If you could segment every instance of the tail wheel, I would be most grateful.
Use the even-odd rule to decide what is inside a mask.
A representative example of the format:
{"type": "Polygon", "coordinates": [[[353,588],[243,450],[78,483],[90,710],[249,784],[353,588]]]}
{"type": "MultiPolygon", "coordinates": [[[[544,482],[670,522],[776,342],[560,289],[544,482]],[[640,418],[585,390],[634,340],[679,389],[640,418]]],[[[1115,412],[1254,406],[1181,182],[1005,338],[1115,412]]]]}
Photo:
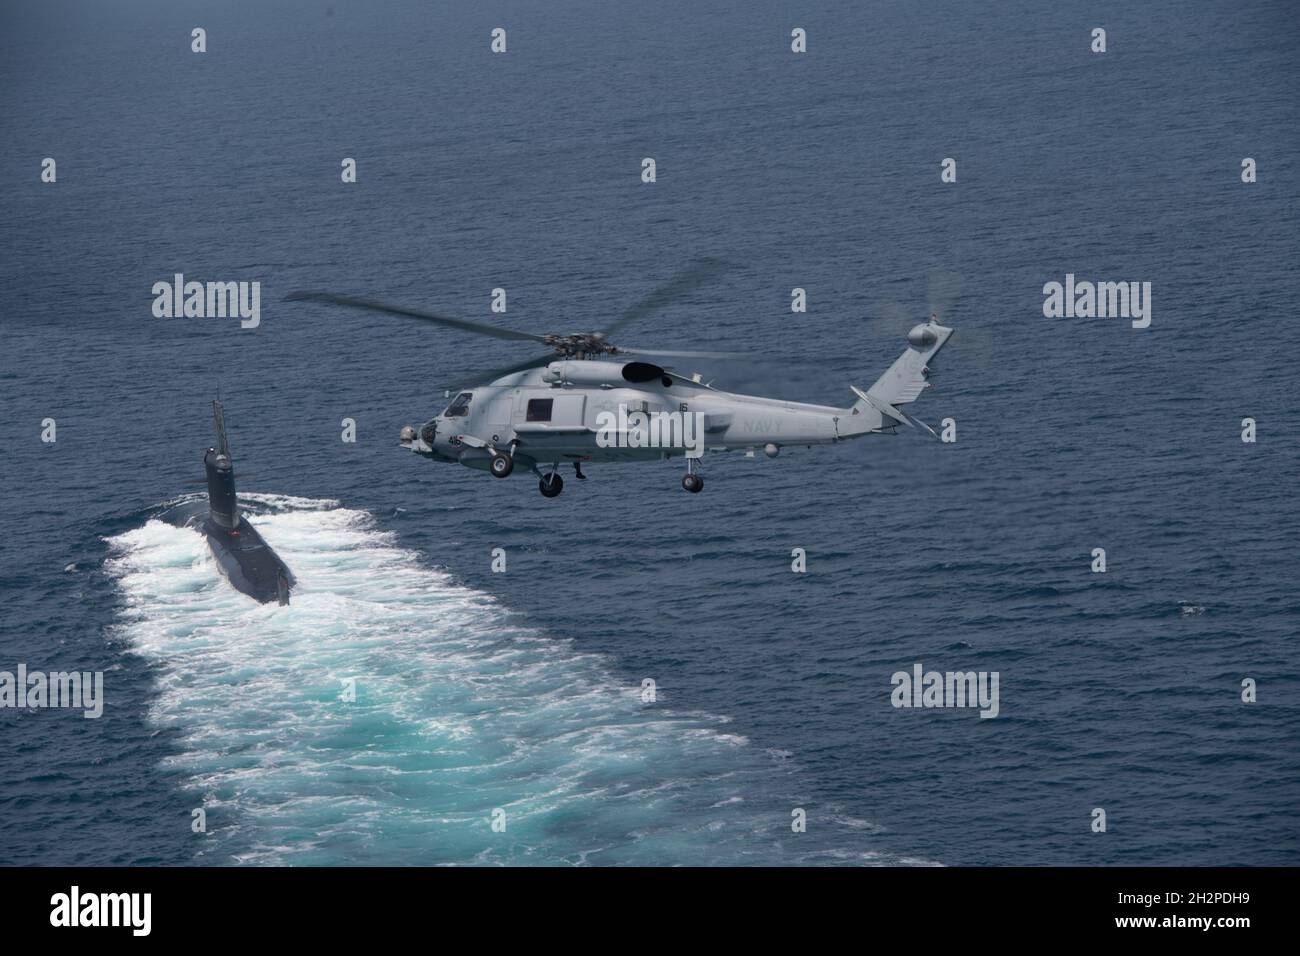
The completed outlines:
{"type": "Polygon", "coordinates": [[[682,480],[682,485],[684,489],[692,493],[698,493],[702,490],[704,482],[702,477],[697,474],[686,474],[682,480]]]}
{"type": "Polygon", "coordinates": [[[499,478],[504,478],[510,475],[514,466],[513,458],[507,454],[498,452],[492,458],[490,464],[490,470],[493,476],[499,478]]]}
{"type": "Polygon", "coordinates": [[[542,495],[549,498],[553,498],[559,495],[563,489],[563,479],[556,473],[551,473],[542,477],[539,483],[539,489],[542,495]]]}

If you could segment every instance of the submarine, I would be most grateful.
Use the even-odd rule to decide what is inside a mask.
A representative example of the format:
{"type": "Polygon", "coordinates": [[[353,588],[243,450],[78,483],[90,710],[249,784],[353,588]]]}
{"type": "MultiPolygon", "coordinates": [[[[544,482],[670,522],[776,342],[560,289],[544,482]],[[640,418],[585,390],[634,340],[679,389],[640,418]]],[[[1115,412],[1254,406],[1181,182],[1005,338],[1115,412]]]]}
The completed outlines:
{"type": "Polygon", "coordinates": [[[241,513],[237,500],[233,467],[225,430],[223,407],[219,401],[213,401],[213,417],[216,445],[207,449],[204,459],[208,497],[206,515],[200,508],[186,518],[183,524],[203,533],[222,573],[236,589],[262,603],[288,604],[291,591],[296,582],[290,570],[241,513]]]}

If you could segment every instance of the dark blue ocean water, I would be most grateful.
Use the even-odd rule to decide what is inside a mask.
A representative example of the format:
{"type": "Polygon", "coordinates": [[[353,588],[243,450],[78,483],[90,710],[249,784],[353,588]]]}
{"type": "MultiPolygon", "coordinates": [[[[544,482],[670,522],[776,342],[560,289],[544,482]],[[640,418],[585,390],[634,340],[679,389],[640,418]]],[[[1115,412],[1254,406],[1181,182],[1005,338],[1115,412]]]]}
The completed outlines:
{"type": "Polygon", "coordinates": [[[0,859],[13,863],[258,862],[1293,864],[1300,861],[1297,473],[1300,29],[1288,3],[472,3],[7,3],[0,15],[0,309],[4,331],[0,378],[0,668],[105,670],[107,713],[0,710],[0,859]],[[820,360],[700,366],[721,387],[845,405],[898,355],[908,324],[938,306],[957,330],[916,413],[958,421],[956,445],[906,434],[767,458],[709,457],[705,493],[685,495],[673,463],[599,468],[549,502],[526,474],[507,481],[419,460],[396,447],[397,430],[442,408],[435,383],[528,354],[506,343],[279,300],[300,287],[379,297],[544,333],[592,329],[704,254],[734,264],[719,281],[625,334],[644,347],[753,349],[820,360]],[[290,609],[252,607],[218,580],[198,537],[151,520],[200,476],[210,397],[221,392],[249,505],[303,584],[290,609]],[[892,708],[890,674],[914,665],[1000,672],[1001,715],[892,708]],[[197,279],[262,281],[262,324],[152,317],[150,286],[178,271],[197,279]],[[1153,322],[1043,318],[1041,287],[1065,276],[1153,283],[1153,322]],[[508,288],[508,315],[488,312],[492,287],[508,288]],[[339,182],[341,157],[358,159],[359,183],[339,182]],[[789,313],[792,287],[808,289],[809,313],[789,313]],[[808,29],[809,53],[789,52],[792,27],[808,29]],[[508,54],[488,52],[495,26],[508,28],[508,54]],[[958,159],[958,183],[939,183],[942,158],[958,159]],[[357,703],[336,700],[347,676],[360,679],[357,703]],[[192,27],[207,28],[208,53],[189,52],[192,27]],[[639,183],[642,157],[657,159],[658,183],[639,183]],[[1088,52],[1094,26],[1108,30],[1108,53],[1088,52]],[[38,181],[44,156],[58,160],[56,185],[38,181]],[[339,442],[341,418],[358,421],[357,444],[339,442]],[[508,573],[490,573],[491,549],[507,549],[508,573]],[[1242,678],[1258,681],[1258,703],[1240,703],[1242,678]],[[1259,161],[1258,183],[1239,181],[1245,156],[1259,161]],[[1108,572],[1089,572],[1092,548],[1107,549],[1108,572]],[[1244,416],[1258,420],[1258,443],[1239,440],[1244,416]],[[794,547],[807,549],[808,573],[790,573],[794,547]],[[1090,832],[1092,808],[1107,810],[1108,833],[1090,832]],[[191,809],[203,806],[209,833],[191,833],[191,809]],[[39,441],[44,417],[57,419],[57,444],[39,441]],[[790,832],[793,807],[808,811],[807,833],[790,832]],[[660,689],[653,707],[637,697],[646,677],[660,689]]]}

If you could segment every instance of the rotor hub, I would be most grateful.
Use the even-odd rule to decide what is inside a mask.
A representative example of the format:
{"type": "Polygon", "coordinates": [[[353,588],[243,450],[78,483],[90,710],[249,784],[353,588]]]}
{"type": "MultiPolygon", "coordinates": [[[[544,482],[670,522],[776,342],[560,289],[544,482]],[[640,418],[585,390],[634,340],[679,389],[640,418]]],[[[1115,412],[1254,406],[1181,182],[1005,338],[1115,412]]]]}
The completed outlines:
{"type": "Polygon", "coordinates": [[[601,333],[578,333],[567,335],[545,335],[544,342],[554,349],[558,355],[568,358],[583,355],[617,354],[618,348],[607,342],[601,333]]]}

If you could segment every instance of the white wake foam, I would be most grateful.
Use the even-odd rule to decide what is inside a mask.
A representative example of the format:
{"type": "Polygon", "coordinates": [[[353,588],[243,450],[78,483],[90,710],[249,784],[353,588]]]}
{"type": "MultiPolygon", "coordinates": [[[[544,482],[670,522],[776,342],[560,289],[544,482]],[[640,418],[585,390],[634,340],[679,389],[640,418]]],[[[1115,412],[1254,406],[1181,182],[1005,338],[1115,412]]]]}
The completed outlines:
{"type": "MultiPolygon", "coordinates": [[[[151,719],[176,734],[177,749],[166,765],[206,808],[210,832],[196,838],[197,853],[211,860],[285,863],[618,862],[659,863],[794,862],[801,845],[790,839],[786,762],[755,752],[717,716],[674,713],[663,703],[643,704],[638,684],[613,680],[605,660],[519,625],[491,596],[463,587],[376,528],[367,514],[324,502],[275,496],[252,497],[275,512],[249,517],[294,572],[298,582],[290,606],[259,605],[222,581],[202,535],[155,520],[112,539],[109,566],[124,594],[122,631],[134,649],[160,670],[151,719]],[[504,811],[505,832],[491,828],[496,809],[504,811]],[[356,701],[340,699],[354,680],[356,701]]],[[[858,861],[879,862],[873,852],[852,850],[858,861]]]]}

